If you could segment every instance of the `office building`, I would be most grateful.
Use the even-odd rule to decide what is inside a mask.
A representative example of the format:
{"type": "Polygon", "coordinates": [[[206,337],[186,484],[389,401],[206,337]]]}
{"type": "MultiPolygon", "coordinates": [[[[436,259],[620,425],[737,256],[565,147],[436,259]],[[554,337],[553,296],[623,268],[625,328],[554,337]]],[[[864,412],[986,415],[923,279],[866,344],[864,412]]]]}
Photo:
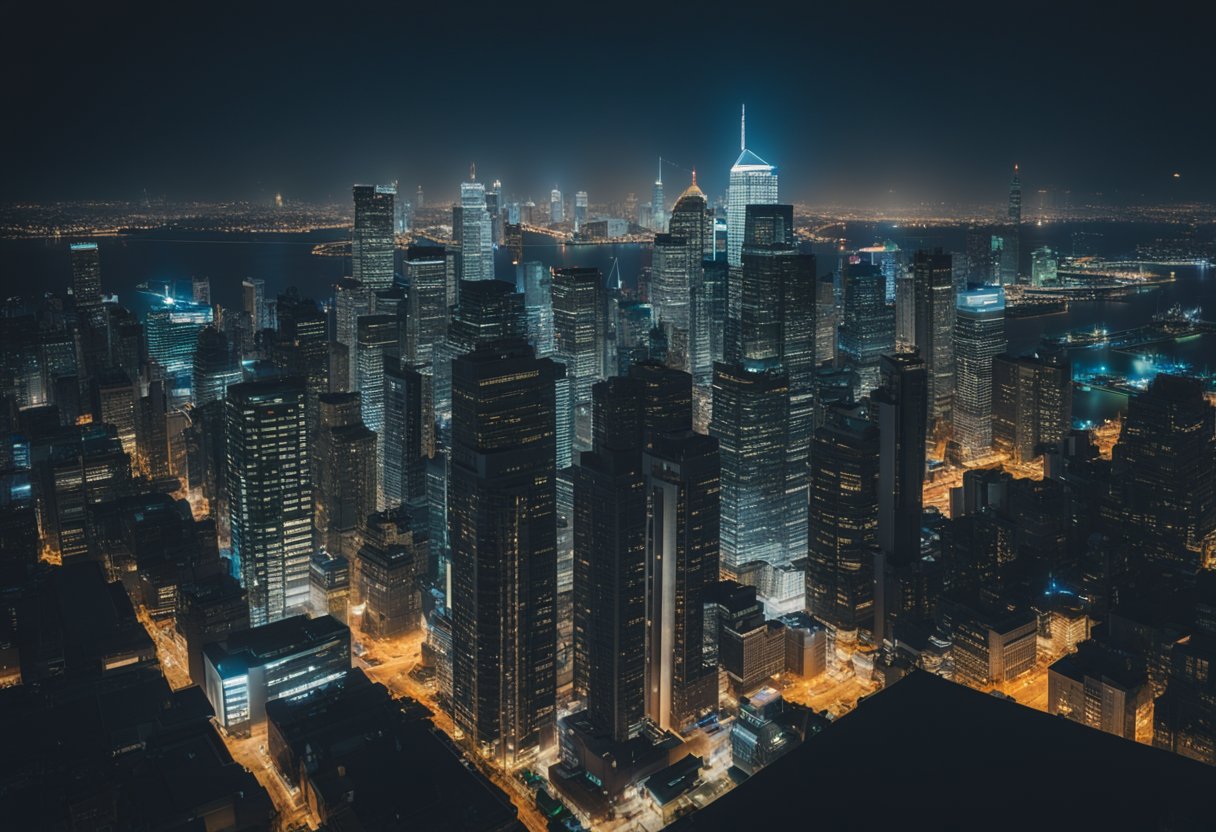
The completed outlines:
{"type": "Polygon", "coordinates": [[[715,656],[705,654],[705,604],[710,601],[719,572],[719,507],[720,469],[717,439],[688,431],[653,435],[643,456],[643,472],[649,509],[646,545],[647,566],[646,715],[664,730],[681,728],[718,706],[718,670],[715,656]]]}
{"type": "Polygon", "coordinates": [[[389,540],[373,531],[357,553],[358,597],[363,606],[362,631],[376,638],[392,638],[418,630],[423,625],[421,601],[418,580],[425,575],[426,563],[425,543],[416,542],[412,531],[402,530],[389,540]]]}
{"type": "Polygon", "coordinates": [[[1030,611],[997,609],[989,609],[985,604],[963,604],[954,612],[953,631],[953,652],[956,680],[974,687],[981,688],[1011,680],[1034,667],[1037,648],[1037,619],[1030,611]]]}
{"type": "Polygon", "coordinates": [[[425,464],[427,455],[424,451],[427,432],[428,409],[426,395],[429,378],[414,370],[386,366],[384,372],[384,417],[380,441],[383,445],[383,496],[385,507],[389,509],[406,504],[417,504],[426,495],[425,464]]]}
{"type": "Polygon", "coordinates": [[[88,321],[94,326],[104,325],[103,301],[98,244],[91,242],[71,243],[69,247],[72,272],[72,293],[76,304],[78,320],[88,321]]]}
{"type": "Polygon", "coordinates": [[[229,635],[225,642],[208,644],[203,650],[205,680],[203,688],[214,710],[216,722],[232,735],[248,736],[254,727],[265,722],[267,703],[279,700],[296,700],[319,688],[344,678],[351,664],[350,629],[327,615],[311,619],[304,615],[299,615],[229,635]]]}
{"type": "Polygon", "coordinates": [[[1067,437],[1072,425],[1072,389],[1071,364],[1065,351],[1058,351],[1039,355],[1018,357],[999,355],[993,360],[993,444],[997,451],[1008,454],[1014,463],[1028,463],[1067,437]]]}
{"type": "Polygon", "coordinates": [[[1063,716],[1073,721],[1136,742],[1138,723],[1145,726],[1142,736],[1148,733],[1150,713],[1152,709],[1152,691],[1143,661],[1101,642],[1087,641],[1080,643],[1076,652],[1052,663],[1048,672],[1048,713],[1063,716]]]}
{"type": "Polygon", "coordinates": [[[1003,290],[997,286],[960,293],[957,297],[954,342],[955,364],[955,389],[953,405],[953,438],[962,459],[971,459],[986,454],[991,450],[992,438],[993,362],[1006,348],[1004,321],[1005,298],[1003,290]]]}
{"type": "Polygon", "coordinates": [[[858,629],[871,627],[873,606],[872,571],[877,541],[880,453],[879,427],[845,406],[828,409],[825,424],[815,431],[811,457],[811,487],[809,559],[806,576],[806,605],[811,614],[831,628],[837,642],[855,640],[858,629]]]}
{"type": "Polygon", "coordinates": [[[493,255],[494,241],[491,217],[487,208],[485,186],[471,178],[460,185],[460,204],[453,209],[453,234],[457,256],[456,261],[456,276],[458,281],[494,280],[494,266],[493,255]]]}
{"type": "Polygon", "coordinates": [[[1042,246],[1034,250],[1032,256],[1031,285],[1035,287],[1047,287],[1056,285],[1058,281],[1058,259],[1054,250],[1047,246],[1042,246]]]}
{"type": "Polygon", "coordinates": [[[730,170],[727,212],[727,262],[732,269],[741,266],[747,206],[773,204],[778,201],[778,178],[776,169],[746,147],[745,110],[741,119],[741,153],[730,170]]]}
{"type": "Polygon", "coordinates": [[[921,250],[916,252],[913,263],[914,303],[914,332],[913,343],[925,363],[928,382],[928,437],[942,436],[948,426],[954,383],[955,364],[953,348],[955,319],[955,295],[953,285],[953,268],[951,256],[938,249],[932,253],[921,250]]]}
{"type": "Polygon", "coordinates": [[[213,321],[213,308],[149,294],[148,298],[156,304],[147,314],[145,321],[148,355],[164,370],[170,392],[177,401],[187,400],[191,394],[194,358],[200,331],[213,321]]]}
{"type": "Polygon", "coordinates": [[[587,221],[588,195],[586,191],[579,191],[575,193],[574,204],[573,229],[575,233],[579,232],[585,225],[587,221]]]}
{"type": "Polygon", "coordinates": [[[349,561],[346,557],[322,549],[314,553],[310,562],[310,606],[314,616],[328,615],[343,624],[348,624],[351,593],[351,571],[349,561]]]}
{"type": "Polygon", "coordinates": [[[574,406],[591,404],[591,387],[601,376],[599,337],[601,330],[602,280],[599,270],[593,267],[565,267],[553,269],[551,281],[554,340],[554,358],[566,366],[567,375],[571,380],[574,406]]]}
{"type": "Polygon", "coordinates": [[[523,340],[488,343],[452,361],[452,451],[448,489],[453,635],[453,705],[455,721],[481,752],[505,766],[521,763],[552,743],[556,706],[556,440],[555,383],[565,370],[551,359],[538,359],[523,340]]]}
{"type": "Polygon", "coordinates": [[[311,464],[307,441],[304,385],[299,379],[246,382],[229,387],[226,408],[227,493],[233,552],[249,599],[250,619],[255,627],[284,618],[308,604],[308,572],[312,546],[313,502],[311,464]]]}
{"type": "Polygon", "coordinates": [[[554,333],[552,295],[552,279],[549,270],[540,261],[530,261],[516,264],[516,287],[523,286],[528,338],[538,357],[550,357],[554,350],[554,333]]]}
{"type": "Polygon", "coordinates": [[[376,449],[378,437],[362,420],[361,397],[359,393],[324,393],[319,398],[319,422],[313,453],[313,469],[315,509],[314,520],[316,538],[320,546],[336,554],[353,554],[357,537],[367,516],[376,509],[376,449]]]}
{"type": "Polygon", "coordinates": [[[412,245],[407,249],[404,260],[404,273],[408,288],[404,361],[407,366],[429,373],[435,354],[435,345],[445,337],[448,323],[446,256],[442,247],[412,245]]]}
{"type": "Polygon", "coordinates": [[[879,385],[879,359],[882,354],[893,351],[895,346],[895,328],[894,309],[885,302],[885,278],[877,266],[850,259],[844,266],[842,274],[842,316],[839,338],[839,351],[842,365],[857,376],[855,396],[860,399],[879,385]]]}
{"type": "Polygon", "coordinates": [[[332,366],[330,374],[331,381],[330,386],[334,391],[357,390],[357,370],[356,365],[358,338],[358,321],[360,317],[370,314],[372,310],[372,291],[359,282],[349,278],[342,278],[334,287],[335,340],[345,347],[346,366],[344,372],[335,373],[332,366]],[[340,383],[345,378],[345,384],[340,383]]]}
{"type": "Polygon", "coordinates": [[[354,185],[353,192],[355,213],[352,237],[352,277],[371,292],[390,288],[394,283],[395,255],[393,228],[396,185],[354,185]]]}

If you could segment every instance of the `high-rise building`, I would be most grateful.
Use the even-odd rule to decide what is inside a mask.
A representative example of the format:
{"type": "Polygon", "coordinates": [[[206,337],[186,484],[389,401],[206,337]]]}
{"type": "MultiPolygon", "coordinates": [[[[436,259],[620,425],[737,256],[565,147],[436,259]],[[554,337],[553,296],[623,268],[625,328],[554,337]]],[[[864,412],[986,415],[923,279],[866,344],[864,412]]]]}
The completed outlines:
{"type": "Polygon", "coordinates": [[[917,251],[913,263],[913,277],[915,289],[915,318],[913,343],[924,361],[928,377],[928,414],[929,438],[944,429],[949,418],[954,384],[955,365],[953,348],[955,308],[955,295],[953,285],[953,269],[951,256],[938,248],[935,252],[917,251]]]}
{"type": "Polygon", "coordinates": [[[396,185],[354,185],[353,190],[355,215],[352,239],[352,277],[372,291],[390,288],[394,284],[395,254],[393,230],[396,185]]]}
{"type": "Polygon", "coordinates": [[[242,374],[239,364],[234,360],[227,337],[213,325],[209,325],[199,331],[194,357],[193,370],[193,400],[196,407],[223,400],[229,385],[239,383],[242,379],[242,374]]]}
{"type": "Polygon", "coordinates": [[[98,244],[91,242],[71,243],[70,250],[72,273],[72,288],[79,318],[88,320],[96,326],[103,322],[102,311],[103,301],[98,244]]]}
{"type": "Polygon", "coordinates": [[[491,222],[491,241],[496,245],[503,243],[503,220],[501,198],[501,184],[500,180],[496,180],[486,189],[485,200],[485,206],[491,222]]]}
{"type": "Polygon", "coordinates": [[[191,394],[194,359],[200,331],[212,322],[213,307],[148,294],[154,305],[145,318],[145,328],[149,356],[164,370],[172,396],[179,401],[186,401],[191,394]]]}
{"type": "Polygon", "coordinates": [[[855,373],[857,377],[855,395],[859,398],[874,389],[879,384],[879,359],[882,354],[893,350],[895,345],[895,331],[894,309],[885,302],[885,277],[877,266],[850,259],[845,265],[842,273],[843,311],[839,340],[839,349],[845,367],[855,373]]]}
{"type": "Polygon", "coordinates": [[[552,298],[552,283],[550,271],[542,263],[535,260],[516,264],[516,286],[523,288],[528,338],[538,357],[547,357],[552,355],[554,350],[554,332],[552,298]]]}
{"type": "Polygon", "coordinates": [[[1036,287],[1053,286],[1058,282],[1058,261],[1055,251],[1047,246],[1041,246],[1034,251],[1032,255],[1031,285],[1036,287]]]}
{"type": "Polygon", "coordinates": [[[744,364],[721,363],[715,366],[712,419],[709,430],[720,446],[720,511],[721,560],[724,568],[733,573],[746,563],[760,561],[775,565],[788,562],[786,530],[787,511],[786,490],[786,439],[790,399],[788,376],[774,360],[744,364]]]}
{"type": "Polygon", "coordinates": [[[575,193],[574,202],[573,230],[577,233],[587,222],[588,196],[587,191],[579,191],[575,193]]]}
{"type": "Polygon", "coordinates": [[[357,356],[358,330],[358,317],[370,314],[372,306],[372,292],[357,281],[350,278],[342,278],[334,287],[335,341],[346,347],[346,386],[355,389],[352,385],[357,384],[357,370],[355,364],[357,356]]]}
{"type": "Polygon", "coordinates": [[[435,418],[442,421],[450,418],[451,404],[451,363],[454,358],[474,350],[478,345],[502,338],[524,338],[526,331],[523,295],[515,291],[514,284],[503,281],[462,281],[459,304],[453,309],[447,335],[435,357],[433,388],[435,418]]]}
{"type": "Polygon", "coordinates": [[[651,207],[651,214],[649,220],[651,229],[657,233],[662,233],[666,231],[667,218],[665,204],[665,198],[662,177],[662,157],[659,161],[658,175],[653,185],[651,207]]]}
{"type": "Polygon", "coordinates": [[[415,206],[417,210],[421,210],[426,207],[426,204],[423,186],[419,184],[416,189],[415,206]]]}
{"type": "Polygon", "coordinates": [[[251,622],[256,626],[286,617],[307,605],[309,597],[309,561],[311,553],[313,506],[310,461],[307,442],[304,385],[299,379],[240,383],[228,388],[226,407],[227,483],[233,556],[237,561],[249,601],[251,622]]]}
{"type": "Polygon", "coordinates": [[[644,717],[646,532],[646,497],[641,466],[642,459],[646,385],[638,378],[615,377],[593,385],[594,450],[581,453],[573,471],[573,599],[574,689],[587,703],[588,716],[595,728],[622,742],[636,734],[644,717]]]}
{"type": "Polygon", "coordinates": [[[680,357],[672,365],[688,371],[688,349],[690,310],[690,290],[689,245],[685,239],[668,234],[656,234],[652,251],[652,274],[650,298],[657,325],[665,330],[673,351],[680,357]]]}
{"type": "Polygon", "coordinates": [[[494,280],[493,233],[491,217],[486,204],[486,192],[483,184],[470,179],[460,185],[460,204],[454,208],[453,232],[457,253],[457,280],[494,280]]]}
{"type": "Polygon", "coordinates": [[[648,511],[646,546],[646,715],[663,729],[681,728],[718,705],[718,671],[715,651],[705,651],[705,605],[711,601],[719,570],[719,464],[717,439],[689,431],[653,435],[642,458],[648,511]]]}
{"type": "Polygon", "coordinates": [[[194,303],[202,305],[211,305],[211,294],[210,279],[206,276],[196,275],[192,277],[192,299],[194,303]]]}
{"type": "Polygon", "coordinates": [[[600,271],[593,267],[564,267],[552,269],[551,283],[554,338],[554,358],[566,365],[568,375],[572,380],[574,405],[591,404],[591,386],[600,378],[600,352],[597,335],[599,308],[602,303],[602,281],[600,271]]]}
{"type": "Polygon", "coordinates": [[[559,189],[555,188],[551,191],[550,198],[550,224],[558,224],[565,221],[565,207],[562,193],[559,189]]]}
{"type": "Polygon", "coordinates": [[[356,549],[355,538],[369,514],[376,510],[376,455],[377,435],[364,424],[359,393],[324,393],[319,396],[319,423],[313,457],[314,498],[315,502],[314,523],[318,542],[329,551],[351,557],[356,549]]]}
{"type": "Polygon", "coordinates": [[[520,765],[551,744],[556,713],[556,460],[554,383],[564,370],[554,360],[536,358],[527,343],[519,340],[487,344],[453,360],[452,454],[448,494],[453,626],[453,719],[482,753],[505,766],[520,765]]]}
{"type": "Polygon", "coordinates": [[[242,290],[243,312],[248,316],[252,329],[256,332],[269,327],[265,296],[265,281],[258,278],[246,277],[242,282],[242,290]]]}
{"type": "Polygon", "coordinates": [[[750,205],[773,204],[778,201],[778,179],[776,168],[746,148],[745,108],[741,120],[741,153],[730,170],[727,212],[728,233],[727,260],[730,267],[735,268],[741,265],[742,247],[745,234],[746,207],[750,205]]]}
{"type": "Polygon", "coordinates": [[[878,544],[891,562],[906,562],[920,557],[922,498],[925,463],[925,441],[928,407],[927,364],[915,351],[883,355],[880,367],[881,385],[871,396],[871,407],[877,410],[876,419],[880,432],[880,451],[878,488],[878,544]]]}
{"type": "Polygon", "coordinates": [[[809,559],[806,575],[806,602],[810,613],[835,630],[837,641],[852,641],[858,628],[871,625],[873,597],[872,572],[877,543],[880,440],[878,426],[842,406],[828,409],[825,424],[816,430],[811,455],[811,490],[809,559]]]}
{"type": "Polygon", "coordinates": [[[1200,553],[1210,546],[1216,526],[1216,411],[1206,403],[1201,380],[1158,374],[1145,393],[1130,398],[1123,430],[1113,453],[1114,464],[1125,474],[1124,518],[1129,532],[1150,559],[1194,569],[1200,564],[1200,553]]]}
{"type": "Polygon", "coordinates": [[[447,329],[449,312],[446,299],[446,257],[443,248],[430,246],[410,246],[406,251],[404,269],[408,290],[404,363],[415,368],[425,368],[429,372],[435,355],[435,345],[444,338],[447,329]]]}
{"type": "Polygon", "coordinates": [[[384,370],[384,416],[380,440],[383,445],[383,498],[387,510],[406,504],[420,505],[426,494],[424,446],[426,427],[425,391],[426,383],[422,375],[416,370],[386,366],[384,370]]]}
{"type": "Polygon", "coordinates": [[[816,286],[815,317],[816,322],[815,343],[815,367],[835,366],[837,355],[838,323],[836,303],[835,280],[832,274],[819,277],[816,286]]]}
{"type": "MultiPolygon", "coordinates": [[[[688,323],[686,339],[687,370],[693,374],[696,386],[708,388],[712,381],[714,327],[715,323],[715,302],[724,299],[725,281],[719,288],[707,277],[704,262],[713,257],[713,215],[705,195],[697,185],[695,170],[690,185],[676,201],[669,222],[669,233],[672,238],[683,241],[686,250],[688,323]]],[[[724,310],[718,310],[717,322],[724,322],[724,310]]]]}
{"type": "Polygon", "coordinates": [[[993,365],[993,443],[997,450],[1008,454],[1015,463],[1029,462],[1068,436],[1071,429],[1072,399],[1071,367],[1066,352],[1060,351],[1041,355],[1016,357],[1005,355],[996,356],[993,365]]]}
{"type": "MultiPolygon", "coordinates": [[[[395,315],[377,314],[360,316],[358,320],[358,338],[356,348],[356,383],[352,386],[360,393],[363,423],[378,436],[382,435],[384,424],[384,398],[386,365],[393,368],[399,367],[400,318],[395,315]]],[[[383,463],[384,445],[381,441],[376,447],[376,472],[377,494],[383,483],[383,463]]],[[[377,508],[384,508],[382,494],[376,501],[377,508]]]]}
{"type": "Polygon", "coordinates": [[[1015,164],[1010,184],[1008,204],[1008,222],[1015,227],[1020,226],[1022,219],[1022,190],[1019,165],[1015,164]]]}
{"type": "Polygon", "coordinates": [[[993,359],[1005,351],[1006,343],[1004,321],[1005,302],[1003,289],[998,286],[962,292],[957,296],[954,341],[955,365],[955,390],[953,404],[953,437],[962,459],[970,459],[990,452],[992,440],[993,359]]]}

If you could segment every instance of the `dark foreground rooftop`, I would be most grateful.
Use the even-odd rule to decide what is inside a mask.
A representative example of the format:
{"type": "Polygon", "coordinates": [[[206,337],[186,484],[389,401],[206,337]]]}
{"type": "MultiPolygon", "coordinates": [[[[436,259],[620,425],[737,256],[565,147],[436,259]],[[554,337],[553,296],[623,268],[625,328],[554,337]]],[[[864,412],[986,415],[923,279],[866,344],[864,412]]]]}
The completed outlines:
{"type": "Polygon", "coordinates": [[[1216,769],[1163,751],[1135,743],[963,687],[919,671],[877,695],[716,802],[668,827],[676,832],[754,828],[858,830],[898,828],[948,830],[1038,829],[1139,830],[1185,832],[1216,829],[1216,816],[1211,797],[1216,786],[1216,769]]]}

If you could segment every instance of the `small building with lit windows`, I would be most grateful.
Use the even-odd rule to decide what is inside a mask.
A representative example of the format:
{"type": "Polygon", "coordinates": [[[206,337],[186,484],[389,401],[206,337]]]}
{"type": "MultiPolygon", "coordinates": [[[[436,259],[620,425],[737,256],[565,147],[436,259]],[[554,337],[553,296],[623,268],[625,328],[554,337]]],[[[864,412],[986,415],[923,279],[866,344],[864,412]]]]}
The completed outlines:
{"type": "Polygon", "coordinates": [[[226,642],[207,645],[204,649],[204,690],[215,712],[216,720],[229,734],[248,735],[253,725],[266,721],[266,703],[282,699],[291,700],[344,677],[351,664],[351,646],[350,629],[327,614],[313,619],[300,615],[255,628],[231,634],[226,642]]]}

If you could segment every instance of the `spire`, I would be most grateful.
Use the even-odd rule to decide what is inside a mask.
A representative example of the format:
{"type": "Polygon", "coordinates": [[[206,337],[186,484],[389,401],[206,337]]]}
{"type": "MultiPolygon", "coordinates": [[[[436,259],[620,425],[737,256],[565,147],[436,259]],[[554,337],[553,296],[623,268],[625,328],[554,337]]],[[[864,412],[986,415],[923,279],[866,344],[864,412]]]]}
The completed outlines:
{"type": "Polygon", "coordinates": [[[696,171],[694,166],[691,172],[691,185],[695,188],[697,184],[696,179],[696,171]]]}
{"type": "Polygon", "coordinates": [[[476,181],[476,167],[475,163],[470,163],[469,174],[470,181],[476,181]]]}
{"type": "Polygon", "coordinates": [[[745,131],[745,104],[743,104],[741,111],[741,151],[746,150],[745,131]]]}
{"type": "Polygon", "coordinates": [[[662,158],[660,155],[659,160],[658,176],[656,180],[656,184],[662,184],[662,158]]]}

